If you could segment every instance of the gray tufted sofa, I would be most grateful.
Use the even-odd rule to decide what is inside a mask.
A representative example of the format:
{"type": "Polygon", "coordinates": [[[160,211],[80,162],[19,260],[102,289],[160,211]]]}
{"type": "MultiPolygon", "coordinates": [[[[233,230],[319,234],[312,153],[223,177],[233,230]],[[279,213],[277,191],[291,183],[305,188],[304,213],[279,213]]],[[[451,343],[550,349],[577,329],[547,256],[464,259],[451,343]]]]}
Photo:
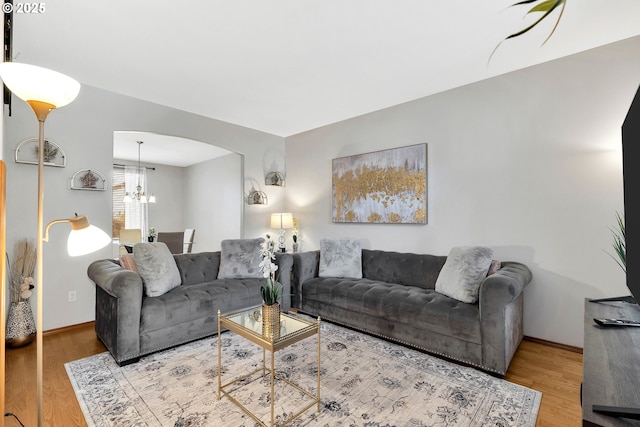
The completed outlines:
{"type": "MultiPolygon", "coordinates": [[[[266,282],[261,278],[217,279],[221,258],[221,251],[173,255],[180,273],[181,285],[160,296],[154,297],[145,297],[142,278],[138,273],[123,268],[117,260],[105,259],[92,262],[88,268],[88,276],[96,285],[95,328],[98,337],[106,347],[120,366],[135,362],[142,356],[217,333],[217,311],[225,312],[261,304],[260,286],[266,282]]],[[[279,281],[283,284],[282,295],[290,295],[290,280],[292,265],[292,255],[277,253],[276,261],[280,275],[279,281]]],[[[286,297],[281,303],[283,312],[290,309],[290,298],[286,297]]]]}
{"type": "Polygon", "coordinates": [[[440,256],[362,249],[362,279],[318,277],[320,256],[320,251],[294,253],[292,290],[294,294],[293,306],[301,312],[391,340],[479,368],[503,377],[523,337],[523,290],[533,276],[526,265],[515,262],[502,262],[500,270],[484,279],[480,287],[478,302],[474,304],[464,303],[435,291],[435,283],[447,257],[440,256]]]}

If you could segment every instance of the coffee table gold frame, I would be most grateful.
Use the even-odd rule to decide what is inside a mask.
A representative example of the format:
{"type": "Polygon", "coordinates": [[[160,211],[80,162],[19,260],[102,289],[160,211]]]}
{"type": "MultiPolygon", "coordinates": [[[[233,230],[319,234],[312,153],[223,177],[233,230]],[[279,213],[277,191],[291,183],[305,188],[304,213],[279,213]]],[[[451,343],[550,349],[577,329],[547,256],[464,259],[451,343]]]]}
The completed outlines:
{"type": "Polygon", "coordinates": [[[319,413],[320,409],[320,317],[314,322],[285,313],[281,313],[281,332],[274,337],[263,335],[262,330],[261,305],[250,308],[223,314],[218,309],[218,399],[225,395],[246,413],[262,426],[268,426],[230,394],[226,388],[240,381],[244,380],[261,371],[264,377],[269,371],[270,375],[270,426],[274,427],[274,411],[275,399],[274,386],[276,378],[283,381],[312,399],[312,401],[297,412],[282,422],[279,426],[285,426],[315,404],[319,413]],[[274,360],[276,351],[283,349],[297,342],[315,335],[317,336],[317,394],[315,395],[275,372],[274,360]],[[221,345],[220,334],[224,327],[263,348],[263,362],[261,367],[247,374],[237,378],[225,384],[222,384],[222,376],[221,345]],[[266,365],[266,351],[271,352],[270,369],[266,365]]]}

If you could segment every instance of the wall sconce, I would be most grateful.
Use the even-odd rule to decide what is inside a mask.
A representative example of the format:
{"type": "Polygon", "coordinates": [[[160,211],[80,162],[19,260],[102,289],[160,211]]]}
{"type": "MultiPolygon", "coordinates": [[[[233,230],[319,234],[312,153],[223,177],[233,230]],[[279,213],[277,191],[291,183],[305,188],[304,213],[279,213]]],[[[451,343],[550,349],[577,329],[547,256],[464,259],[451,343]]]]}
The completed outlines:
{"type": "Polygon", "coordinates": [[[263,192],[258,190],[252,189],[248,196],[248,204],[251,205],[267,205],[268,203],[268,199],[266,193],[263,192]]]}
{"type": "Polygon", "coordinates": [[[285,180],[284,176],[285,175],[280,172],[276,171],[268,172],[265,178],[265,184],[267,185],[284,187],[285,185],[285,180]]]}
{"type": "Polygon", "coordinates": [[[291,213],[272,213],[271,216],[271,220],[270,222],[271,228],[280,230],[278,239],[280,252],[286,252],[285,241],[285,229],[289,228],[293,228],[293,217],[291,213]]]}

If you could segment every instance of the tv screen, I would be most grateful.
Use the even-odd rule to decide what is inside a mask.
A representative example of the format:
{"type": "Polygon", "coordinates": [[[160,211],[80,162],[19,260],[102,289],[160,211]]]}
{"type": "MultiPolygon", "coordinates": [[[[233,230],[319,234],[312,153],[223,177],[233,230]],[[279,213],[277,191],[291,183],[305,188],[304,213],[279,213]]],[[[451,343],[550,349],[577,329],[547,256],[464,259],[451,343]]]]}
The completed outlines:
{"type": "Polygon", "coordinates": [[[640,246],[638,232],[640,225],[640,216],[638,212],[638,200],[634,200],[640,191],[640,176],[639,172],[640,166],[640,86],[636,93],[622,126],[622,145],[623,167],[624,199],[625,238],[626,250],[626,278],[627,286],[636,302],[640,304],[640,246]]]}

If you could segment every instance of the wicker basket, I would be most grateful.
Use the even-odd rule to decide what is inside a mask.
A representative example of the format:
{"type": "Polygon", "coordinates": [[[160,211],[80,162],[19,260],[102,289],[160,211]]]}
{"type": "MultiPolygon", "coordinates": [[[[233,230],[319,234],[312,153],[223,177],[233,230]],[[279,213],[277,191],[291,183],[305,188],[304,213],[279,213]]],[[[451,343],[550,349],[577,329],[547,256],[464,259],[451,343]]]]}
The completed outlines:
{"type": "Polygon", "coordinates": [[[272,305],[262,305],[262,332],[263,336],[270,338],[276,339],[280,337],[280,305],[281,304],[277,303],[272,305]]]}

